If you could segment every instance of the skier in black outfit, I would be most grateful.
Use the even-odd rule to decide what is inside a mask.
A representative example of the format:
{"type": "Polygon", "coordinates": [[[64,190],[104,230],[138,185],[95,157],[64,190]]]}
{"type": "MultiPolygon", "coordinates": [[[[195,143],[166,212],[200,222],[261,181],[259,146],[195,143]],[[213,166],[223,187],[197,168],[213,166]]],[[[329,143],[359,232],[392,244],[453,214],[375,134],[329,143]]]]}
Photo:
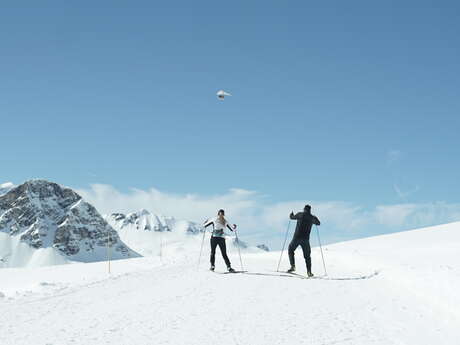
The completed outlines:
{"type": "Polygon", "coordinates": [[[319,219],[315,216],[311,214],[311,206],[307,204],[304,208],[304,212],[298,212],[295,216],[293,212],[291,212],[290,219],[297,220],[297,223],[294,235],[288,249],[290,263],[291,267],[287,272],[291,273],[295,271],[295,262],[294,253],[299,244],[302,248],[307,268],[307,273],[309,277],[312,277],[313,275],[311,271],[311,258],[310,256],[311,250],[309,241],[311,229],[313,224],[320,225],[319,219]]]}
{"type": "Polygon", "coordinates": [[[211,265],[210,270],[214,272],[215,266],[215,255],[217,246],[219,246],[221,252],[225,262],[227,266],[228,271],[233,273],[235,271],[232,267],[226,251],[226,245],[224,231],[226,227],[232,231],[237,228],[235,224],[231,225],[224,217],[225,213],[222,209],[218,211],[218,216],[212,219],[206,221],[204,225],[205,228],[213,224],[213,229],[211,238],[210,242],[211,246],[211,252],[210,261],[211,265]]]}

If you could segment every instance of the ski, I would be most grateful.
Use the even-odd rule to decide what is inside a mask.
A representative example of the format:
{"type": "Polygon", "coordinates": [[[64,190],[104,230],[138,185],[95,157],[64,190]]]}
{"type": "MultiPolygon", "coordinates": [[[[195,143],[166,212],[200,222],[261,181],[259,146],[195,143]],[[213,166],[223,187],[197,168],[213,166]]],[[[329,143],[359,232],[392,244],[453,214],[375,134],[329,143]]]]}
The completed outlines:
{"type": "Polygon", "coordinates": [[[311,277],[303,275],[293,272],[287,272],[287,271],[284,273],[291,275],[304,279],[314,279],[317,277],[313,276],[311,277]]]}
{"type": "Polygon", "coordinates": [[[236,270],[232,272],[225,271],[227,272],[211,271],[212,272],[219,274],[229,274],[242,273],[246,273],[249,271],[238,271],[236,270]]]}
{"type": "Polygon", "coordinates": [[[223,274],[227,274],[238,273],[246,273],[249,271],[236,270],[232,272],[223,272],[223,274]]]}
{"type": "Polygon", "coordinates": [[[296,278],[300,278],[301,280],[301,277],[298,277],[294,275],[285,274],[284,272],[265,273],[255,272],[248,272],[245,274],[249,275],[266,276],[273,277],[277,277],[296,278]]]}

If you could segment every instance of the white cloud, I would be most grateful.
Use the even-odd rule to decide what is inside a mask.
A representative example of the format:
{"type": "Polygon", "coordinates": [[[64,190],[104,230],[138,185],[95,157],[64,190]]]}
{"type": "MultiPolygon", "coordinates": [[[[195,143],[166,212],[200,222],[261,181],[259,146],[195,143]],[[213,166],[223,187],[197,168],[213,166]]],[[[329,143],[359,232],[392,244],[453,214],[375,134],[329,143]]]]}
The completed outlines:
{"type": "Polygon", "coordinates": [[[366,207],[342,201],[326,201],[316,202],[311,200],[301,201],[269,202],[265,196],[259,193],[242,189],[232,189],[221,195],[206,195],[167,193],[153,188],[148,190],[132,189],[127,192],[122,192],[109,185],[95,184],[89,188],[76,191],[92,204],[102,213],[122,212],[127,213],[144,208],[156,213],[175,216],[177,218],[200,222],[215,215],[219,208],[225,209],[229,220],[238,224],[241,236],[256,244],[264,242],[273,247],[280,247],[288,222],[288,216],[291,211],[300,211],[307,202],[312,205],[314,214],[318,215],[322,223],[321,229],[325,242],[340,239],[348,239],[376,234],[420,227],[460,220],[460,204],[436,203],[414,204],[378,205],[374,207],[366,207]]]}
{"type": "Polygon", "coordinates": [[[460,220],[460,204],[450,204],[443,202],[436,202],[434,203],[410,204],[401,204],[380,206],[376,207],[375,214],[375,218],[379,224],[383,225],[388,228],[417,228],[435,224],[446,223],[460,220]]]}
{"type": "Polygon", "coordinates": [[[223,195],[207,196],[203,196],[192,194],[178,194],[162,192],[154,188],[148,190],[132,189],[126,193],[121,192],[109,185],[99,184],[94,184],[88,189],[81,189],[77,191],[80,195],[90,202],[95,205],[100,212],[105,214],[115,212],[129,213],[144,208],[160,214],[171,215],[181,218],[197,221],[202,221],[208,217],[215,214],[219,208],[229,209],[230,213],[237,214],[244,213],[248,210],[256,206],[257,200],[257,193],[239,189],[233,189],[223,195]]]}

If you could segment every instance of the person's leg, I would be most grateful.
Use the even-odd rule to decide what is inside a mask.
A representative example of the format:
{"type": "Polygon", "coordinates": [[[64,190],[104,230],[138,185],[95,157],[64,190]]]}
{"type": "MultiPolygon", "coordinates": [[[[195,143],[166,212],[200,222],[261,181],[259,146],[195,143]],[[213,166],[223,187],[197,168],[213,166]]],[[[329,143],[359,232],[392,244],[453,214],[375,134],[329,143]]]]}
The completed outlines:
{"type": "Polygon", "coordinates": [[[308,240],[304,240],[301,244],[306,264],[307,270],[307,271],[310,275],[311,271],[311,250],[310,245],[308,240]]]}
{"type": "Polygon", "coordinates": [[[289,245],[288,250],[289,259],[291,267],[295,267],[295,260],[294,253],[299,244],[297,240],[293,238],[289,245]]]}
{"type": "Polygon", "coordinates": [[[226,245],[225,238],[219,238],[219,240],[218,244],[224,260],[227,266],[228,269],[229,267],[230,269],[231,265],[230,261],[227,255],[226,249],[226,245]]]}
{"type": "Polygon", "coordinates": [[[215,265],[215,255],[217,244],[217,238],[211,236],[210,242],[211,246],[211,252],[210,259],[211,267],[214,267],[215,265]]]}

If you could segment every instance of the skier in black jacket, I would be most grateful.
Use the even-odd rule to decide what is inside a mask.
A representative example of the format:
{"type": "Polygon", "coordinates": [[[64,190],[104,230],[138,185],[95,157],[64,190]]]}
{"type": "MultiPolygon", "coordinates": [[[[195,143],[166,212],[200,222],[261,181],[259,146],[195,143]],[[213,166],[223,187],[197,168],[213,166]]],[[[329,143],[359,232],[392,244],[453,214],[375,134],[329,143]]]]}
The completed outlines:
{"type": "Polygon", "coordinates": [[[291,212],[290,219],[297,220],[297,223],[294,235],[288,249],[290,263],[291,267],[287,272],[291,273],[295,271],[295,262],[294,253],[299,244],[302,248],[307,268],[307,273],[309,277],[312,277],[313,275],[311,271],[311,258],[310,256],[311,250],[309,241],[311,229],[313,224],[320,225],[319,219],[315,216],[311,214],[311,206],[307,204],[304,208],[304,212],[298,212],[295,216],[293,212],[291,212]]]}

